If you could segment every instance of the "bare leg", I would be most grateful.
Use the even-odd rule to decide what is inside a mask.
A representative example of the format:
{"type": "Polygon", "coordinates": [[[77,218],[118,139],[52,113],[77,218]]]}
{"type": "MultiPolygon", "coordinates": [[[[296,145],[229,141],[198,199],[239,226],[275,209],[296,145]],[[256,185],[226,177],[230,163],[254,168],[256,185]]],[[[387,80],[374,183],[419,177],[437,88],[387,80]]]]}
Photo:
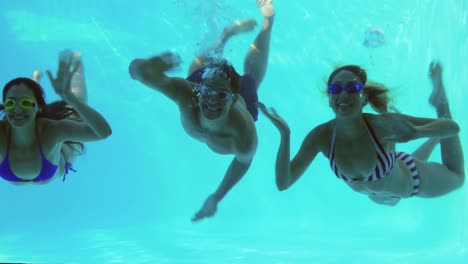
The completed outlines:
{"type": "Polygon", "coordinates": [[[244,74],[250,74],[255,79],[256,83],[257,90],[264,78],[267,68],[269,53],[270,39],[275,12],[273,7],[272,0],[256,0],[258,6],[263,15],[263,23],[262,27],[260,31],[247,53],[246,57],[244,61],[244,74]]]}
{"type": "Polygon", "coordinates": [[[194,72],[199,69],[203,67],[206,62],[207,57],[210,57],[211,52],[214,52],[214,54],[221,56],[223,53],[225,45],[230,38],[235,35],[253,30],[257,23],[254,19],[243,20],[237,21],[231,25],[225,28],[224,29],[216,45],[207,52],[204,52],[207,54],[202,54],[196,57],[192,63],[189,69],[189,76],[194,72]]]}
{"type": "Polygon", "coordinates": [[[414,156],[413,157],[418,159],[421,160],[427,161],[429,157],[432,153],[436,145],[440,143],[441,142],[437,139],[433,139],[431,138],[424,143],[410,155],[414,156]]]}
{"type": "MultiPolygon", "coordinates": [[[[82,63],[81,62],[75,74],[73,75],[71,83],[72,83],[72,92],[77,96],[79,100],[86,104],[87,104],[88,100],[87,91],[84,74],[84,67],[82,63]]],[[[72,56],[73,56],[73,63],[77,62],[82,60],[81,53],[79,52],[74,52],[72,56]]]]}
{"type": "Polygon", "coordinates": [[[38,70],[35,70],[32,75],[32,79],[38,83],[40,83],[40,81],[42,78],[42,72],[38,70]]]}
{"type": "MultiPolygon", "coordinates": [[[[427,161],[429,157],[432,153],[436,145],[440,143],[441,142],[437,139],[429,139],[425,142],[417,149],[411,154],[413,158],[415,158],[421,160],[427,161]]],[[[398,113],[402,112],[394,106],[390,106],[389,109],[394,112],[398,113]]]]}
{"type": "MultiPolygon", "coordinates": [[[[441,149],[442,163],[429,162],[415,159],[420,177],[420,190],[417,196],[426,197],[435,197],[443,195],[461,187],[464,183],[465,176],[464,165],[464,158],[461,144],[458,135],[452,137],[440,140],[441,149]]],[[[435,107],[439,118],[452,118],[449,107],[442,80],[442,68],[440,64],[436,63],[431,63],[430,70],[433,87],[433,91],[429,100],[430,104],[435,107]]]]}
{"type": "MultiPolygon", "coordinates": [[[[433,85],[433,91],[428,102],[436,108],[438,118],[452,119],[450,110],[442,80],[442,68],[440,64],[432,62],[430,67],[431,77],[433,85]]],[[[458,135],[453,137],[440,140],[441,148],[442,162],[448,169],[460,175],[463,180],[465,174],[464,167],[464,157],[460,140],[458,135]]]]}

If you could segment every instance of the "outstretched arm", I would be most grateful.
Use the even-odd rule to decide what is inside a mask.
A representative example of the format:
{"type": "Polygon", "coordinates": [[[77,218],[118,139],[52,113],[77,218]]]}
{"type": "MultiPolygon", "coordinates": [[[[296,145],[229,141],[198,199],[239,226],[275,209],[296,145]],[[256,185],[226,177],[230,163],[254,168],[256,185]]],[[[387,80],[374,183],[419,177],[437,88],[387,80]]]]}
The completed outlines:
{"type": "Polygon", "coordinates": [[[182,99],[190,99],[192,94],[191,90],[192,88],[191,83],[181,78],[172,78],[167,76],[165,72],[175,68],[180,65],[181,61],[179,57],[175,54],[167,52],[157,56],[152,57],[148,59],[134,59],[129,66],[129,73],[132,79],[136,80],[149,87],[163,94],[173,101],[179,104],[182,99]]]}
{"type": "Polygon", "coordinates": [[[109,136],[112,133],[111,128],[107,121],[95,110],[77,98],[75,94],[72,91],[72,79],[77,70],[82,62],[78,61],[72,65],[72,57],[73,53],[69,50],[66,50],[60,53],[59,67],[56,78],[54,78],[51,72],[47,71],[49,78],[56,93],[76,111],[84,122],[76,122],[69,120],[50,121],[52,130],[50,132],[61,141],[74,141],[83,142],[105,138],[109,136]]]}
{"type": "Polygon", "coordinates": [[[218,202],[223,199],[227,192],[231,190],[234,185],[245,175],[249,168],[251,164],[253,156],[247,160],[241,161],[237,157],[233,159],[222,181],[218,187],[214,195],[217,201],[218,202]]]}
{"type": "Polygon", "coordinates": [[[261,103],[259,103],[259,107],[264,114],[268,117],[279,130],[281,135],[281,140],[276,161],[276,184],[278,189],[282,191],[287,189],[298,180],[312,162],[320,150],[319,143],[320,145],[320,135],[322,130],[322,126],[317,127],[314,129],[307,135],[302,144],[299,151],[291,162],[290,159],[290,129],[284,120],[278,115],[274,109],[270,109],[270,111],[261,103]]]}
{"type": "Polygon", "coordinates": [[[451,119],[443,118],[434,119],[430,118],[422,118],[405,115],[397,113],[380,115],[377,123],[384,128],[383,131],[382,140],[385,140],[389,142],[401,143],[420,138],[429,138],[442,139],[451,137],[456,135],[459,133],[460,129],[457,123],[451,119]]]}
{"type": "Polygon", "coordinates": [[[235,156],[226,172],[222,181],[215,192],[207,198],[203,206],[195,215],[191,221],[197,221],[214,215],[217,209],[217,205],[224,197],[239,181],[247,172],[250,166],[257,148],[257,136],[254,124],[252,122],[251,126],[245,125],[243,132],[235,144],[234,149],[235,156]]]}
{"type": "Polygon", "coordinates": [[[321,128],[315,128],[305,138],[298,152],[290,162],[290,134],[281,134],[281,141],[278,152],[276,162],[276,183],[279,190],[282,191],[287,189],[297,181],[302,175],[315,158],[319,151],[318,144],[318,135],[321,128]]]}
{"type": "Polygon", "coordinates": [[[249,161],[242,161],[236,158],[234,158],[229,167],[221,183],[218,187],[215,193],[214,193],[207,198],[202,207],[195,215],[192,219],[193,222],[198,221],[204,218],[213,216],[217,210],[217,205],[224,197],[245,174],[249,169],[252,159],[251,157],[249,161]]]}

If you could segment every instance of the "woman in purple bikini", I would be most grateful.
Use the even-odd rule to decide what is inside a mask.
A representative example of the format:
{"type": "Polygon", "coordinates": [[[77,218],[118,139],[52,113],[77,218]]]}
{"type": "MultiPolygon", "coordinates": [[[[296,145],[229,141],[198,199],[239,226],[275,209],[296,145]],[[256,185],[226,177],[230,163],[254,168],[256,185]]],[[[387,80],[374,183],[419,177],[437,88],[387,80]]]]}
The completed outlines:
{"type": "Polygon", "coordinates": [[[84,150],[83,142],[103,139],[111,135],[111,128],[105,119],[93,109],[87,105],[86,89],[84,79],[83,65],[81,63],[80,54],[65,50],[59,54],[59,66],[56,79],[52,76],[51,72],[47,71],[50,80],[55,91],[63,100],[45,104],[44,91],[38,82],[41,75],[35,72],[33,79],[25,78],[16,78],[5,85],[2,96],[3,104],[0,104],[0,109],[4,114],[4,118],[0,122],[0,177],[7,181],[16,184],[34,183],[41,184],[47,183],[57,176],[65,176],[68,170],[73,170],[71,165],[78,154],[84,150]]]}
{"type": "Polygon", "coordinates": [[[272,109],[267,109],[264,105],[260,105],[260,109],[280,131],[281,141],[276,160],[276,183],[279,190],[286,190],[298,180],[319,153],[328,158],[331,169],[338,179],[342,180],[355,191],[365,194],[373,201],[380,204],[395,205],[403,198],[415,196],[427,198],[444,195],[463,186],[465,177],[463,150],[458,136],[459,128],[457,123],[453,121],[442,81],[442,65],[432,62],[429,68],[433,89],[429,102],[437,111],[438,119],[422,118],[395,113],[388,113],[387,88],[369,85],[365,71],[358,66],[350,65],[339,68],[332,72],[328,80],[328,89],[329,103],[335,114],[335,118],[312,129],[305,138],[297,154],[290,161],[290,130],[286,122],[272,109]],[[430,139],[412,154],[395,151],[395,144],[419,138],[428,138],[430,139]],[[442,163],[427,161],[436,144],[440,143],[442,163]],[[363,108],[368,102],[380,115],[363,113],[363,108]]]}

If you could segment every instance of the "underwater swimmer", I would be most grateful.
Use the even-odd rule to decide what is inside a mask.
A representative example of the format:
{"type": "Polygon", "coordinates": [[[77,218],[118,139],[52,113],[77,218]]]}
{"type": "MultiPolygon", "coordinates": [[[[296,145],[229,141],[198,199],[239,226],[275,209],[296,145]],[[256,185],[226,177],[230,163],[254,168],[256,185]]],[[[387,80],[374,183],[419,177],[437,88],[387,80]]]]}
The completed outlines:
{"type": "MultiPolygon", "coordinates": [[[[240,76],[232,66],[225,60],[203,55],[197,57],[191,65],[188,79],[167,77],[165,72],[180,65],[180,59],[176,54],[166,53],[147,59],[136,59],[131,62],[129,69],[130,77],[163,94],[178,105],[180,111],[183,128],[193,138],[208,145],[214,152],[225,155],[233,153],[234,157],[221,182],[215,192],[208,196],[200,210],[195,213],[191,221],[197,221],[212,216],[216,213],[218,204],[223,198],[246,173],[250,166],[256,150],[258,142],[256,128],[254,123],[258,116],[257,101],[257,91],[266,73],[268,58],[271,31],[274,18],[274,10],[271,1],[263,1],[258,0],[257,4],[263,15],[263,26],[247,53],[244,62],[244,75],[240,76]]],[[[215,53],[222,54],[225,43],[233,35],[252,30],[256,23],[252,20],[238,21],[225,29],[217,46],[213,48],[215,53]]]]}
{"type": "Polygon", "coordinates": [[[83,151],[84,146],[81,142],[104,139],[111,134],[111,128],[104,118],[86,103],[86,88],[85,88],[83,67],[80,54],[65,50],[59,54],[59,66],[56,79],[48,70],[48,75],[55,91],[63,100],[46,105],[44,91],[38,82],[41,76],[39,71],[34,72],[33,79],[25,78],[17,78],[7,83],[3,90],[3,103],[0,107],[6,117],[0,121],[0,178],[15,184],[24,184],[28,183],[41,184],[48,183],[57,176],[63,176],[63,181],[69,170],[73,170],[72,165],[78,154],[83,151]]]}
{"type": "Polygon", "coordinates": [[[436,197],[446,194],[463,186],[465,177],[463,152],[459,137],[459,126],[452,119],[442,80],[442,67],[439,63],[431,62],[429,69],[433,90],[428,102],[436,108],[438,119],[422,118],[395,113],[388,113],[387,108],[388,99],[387,95],[388,89],[367,84],[367,76],[362,68],[352,65],[341,67],[332,72],[328,80],[329,103],[335,114],[336,118],[316,127],[308,133],[295,157],[290,162],[290,131],[286,122],[272,109],[268,109],[262,104],[260,108],[279,130],[281,135],[281,144],[277,155],[276,172],[276,183],[279,190],[286,190],[300,178],[319,152],[328,157],[332,171],[355,191],[368,195],[370,199],[379,204],[395,205],[403,198],[414,196],[425,197],[436,197]],[[431,138],[412,154],[395,151],[395,144],[414,140],[420,138],[431,138]],[[442,163],[428,162],[428,158],[438,142],[441,147],[442,163]],[[369,102],[380,115],[363,113],[362,109],[369,102]]]}

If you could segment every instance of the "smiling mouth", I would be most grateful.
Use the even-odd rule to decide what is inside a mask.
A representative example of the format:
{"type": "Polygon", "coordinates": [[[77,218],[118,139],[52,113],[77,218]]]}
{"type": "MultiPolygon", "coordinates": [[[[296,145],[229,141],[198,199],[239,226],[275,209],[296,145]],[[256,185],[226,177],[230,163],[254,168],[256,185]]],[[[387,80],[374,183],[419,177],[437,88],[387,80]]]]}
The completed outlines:
{"type": "Polygon", "coordinates": [[[223,109],[219,107],[210,106],[206,104],[203,105],[204,110],[206,110],[212,112],[219,112],[223,109]]]}
{"type": "Polygon", "coordinates": [[[352,105],[348,103],[337,103],[336,105],[339,107],[343,107],[344,105],[344,107],[352,105]]]}
{"type": "Polygon", "coordinates": [[[19,115],[15,116],[10,116],[11,119],[18,120],[23,120],[27,118],[27,116],[23,115],[19,115]]]}

